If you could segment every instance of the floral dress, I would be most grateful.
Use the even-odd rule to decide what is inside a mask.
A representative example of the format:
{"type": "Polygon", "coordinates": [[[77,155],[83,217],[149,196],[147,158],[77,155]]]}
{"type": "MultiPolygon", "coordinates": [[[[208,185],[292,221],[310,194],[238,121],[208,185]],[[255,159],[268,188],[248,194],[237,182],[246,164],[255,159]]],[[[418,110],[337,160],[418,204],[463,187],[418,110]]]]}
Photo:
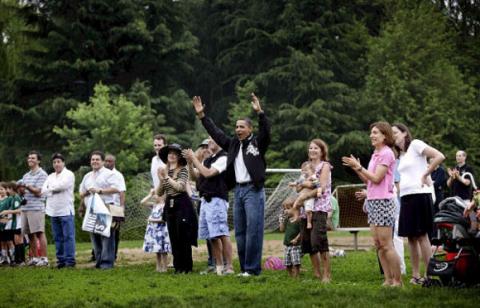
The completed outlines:
{"type": "Polygon", "coordinates": [[[163,210],[164,204],[155,204],[152,209],[146,229],[143,248],[145,252],[158,253],[167,253],[171,252],[171,246],[167,226],[165,222],[154,222],[150,220],[158,220],[162,219],[163,210]]]}

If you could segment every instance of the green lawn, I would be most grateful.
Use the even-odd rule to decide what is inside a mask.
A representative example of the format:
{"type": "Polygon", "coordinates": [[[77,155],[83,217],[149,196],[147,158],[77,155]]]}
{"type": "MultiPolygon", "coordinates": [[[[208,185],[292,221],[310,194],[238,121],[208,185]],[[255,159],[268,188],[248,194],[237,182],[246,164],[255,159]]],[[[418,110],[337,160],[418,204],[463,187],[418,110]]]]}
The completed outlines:
{"type": "MultiPolygon", "coordinates": [[[[300,280],[289,279],[284,271],[264,271],[261,276],[248,278],[232,276],[220,277],[213,275],[202,276],[197,273],[206,266],[205,262],[195,262],[194,269],[196,273],[187,275],[161,274],[154,272],[154,258],[149,262],[138,265],[126,265],[121,263],[113,270],[97,270],[84,267],[91,248],[90,243],[78,243],[77,247],[78,261],[83,268],[58,270],[53,268],[0,268],[0,295],[3,300],[3,306],[22,307],[137,307],[165,306],[188,307],[218,306],[241,307],[247,306],[276,307],[309,307],[313,306],[358,307],[471,307],[478,306],[479,289],[423,288],[406,283],[404,288],[396,289],[381,287],[382,280],[374,252],[347,252],[346,258],[332,258],[332,283],[328,285],[322,284],[311,275],[311,266],[308,257],[303,257],[303,271],[300,280]]],[[[122,241],[121,248],[141,248],[142,241],[122,241]]],[[[281,239],[281,234],[266,234],[265,239],[281,239]]],[[[49,255],[54,257],[54,247],[49,245],[49,255]]],[[[334,235],[336,236],[352,236],[347,232],[334,235]]]]}

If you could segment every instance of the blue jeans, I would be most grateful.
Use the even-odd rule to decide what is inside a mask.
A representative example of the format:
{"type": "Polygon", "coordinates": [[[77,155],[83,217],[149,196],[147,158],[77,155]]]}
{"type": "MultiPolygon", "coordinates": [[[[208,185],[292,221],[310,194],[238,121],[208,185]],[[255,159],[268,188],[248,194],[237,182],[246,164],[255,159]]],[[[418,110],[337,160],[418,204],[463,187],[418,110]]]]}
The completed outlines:
{"type": "Polygon", "coordinates": [[[265,193],[263,188],[257,190],[252,184],[244,186],[237,185],[235,189],[234,220],[235,235],[241,271],[256,275],[261,274],[261,264],[263,243],[264,225],[264,215],[265,193]]]}
{"type": "Polygon", "coordinates": [[[110,237],[105,237],[98,234],[91,234],[91,239],[94,249],[95,256],[96,262],[96,268],[106,269],[113,268],[115,260],[115,230],[111,228],[110,233],[110,237]]]}
{"type": "Polygon", "coordinates": [[[63,216],[51,217],[51,221],[52,231],[55,243],[56,249],[57,264],[60,265],[73,266],[76,264],[75,257],[75,230],[74,215],[69,215],[67,216],[63,216]]]}

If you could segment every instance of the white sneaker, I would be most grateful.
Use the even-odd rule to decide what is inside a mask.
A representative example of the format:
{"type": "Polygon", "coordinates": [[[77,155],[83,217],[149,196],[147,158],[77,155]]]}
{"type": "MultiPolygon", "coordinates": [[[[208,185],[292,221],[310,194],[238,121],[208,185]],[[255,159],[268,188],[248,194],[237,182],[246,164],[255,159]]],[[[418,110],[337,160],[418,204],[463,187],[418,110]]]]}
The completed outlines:
{"type": "Polygon", "coordinates": [[[48,260],[47,258],[40,258],[40,260],[34,265],[40,267],[47,266],[49,265],[48,260]]]}
{"type": "Polygon", "coordinates": [[[223,274],[223,266],[217,266],[216,269],[216,273],[218,276],[222,276],[223,274]]]}
{"type": "Polygon", "coordinates": [[[1,259],[0,264],[3,265],[8,265],[10,264],[10,260],[8,256],[2,256],[1,259]]]}
{"type": "Polygon", "coordinates": [[[29,266],[34,266],[39,262],[39,258],[34,257],[30,259],[27,264],[29,266]]]}
{"type": "Polygon", "coordinates": [[[253,276],[253,275],[247,272],[244,272],[237,275],[239,277],[249,277],[253,276]]]}
{"type": "Polygon", "coordinates": [[[226,275],[230,275],[235,274],[235,271],[231,268],[226,268],[225,270],[224,268],[223,274],[226,275]]]}

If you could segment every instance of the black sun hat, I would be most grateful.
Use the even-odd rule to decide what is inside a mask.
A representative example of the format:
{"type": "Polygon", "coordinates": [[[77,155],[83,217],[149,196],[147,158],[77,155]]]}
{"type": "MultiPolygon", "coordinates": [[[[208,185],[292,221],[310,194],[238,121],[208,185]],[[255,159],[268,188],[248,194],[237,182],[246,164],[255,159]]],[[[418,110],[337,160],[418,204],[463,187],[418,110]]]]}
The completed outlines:
{"type": "Polygon", "coordinates": [[[183,166],[187,165],[187,161],[186,160],[182,155],[181,153],[183,149],[181,145],[175,143],[164,147],[160,149],[158,155],[162,161],[166,164],[168,161],[168,154],[171,150],[177,153],[179,157],[178,163],[183,166]]]}

